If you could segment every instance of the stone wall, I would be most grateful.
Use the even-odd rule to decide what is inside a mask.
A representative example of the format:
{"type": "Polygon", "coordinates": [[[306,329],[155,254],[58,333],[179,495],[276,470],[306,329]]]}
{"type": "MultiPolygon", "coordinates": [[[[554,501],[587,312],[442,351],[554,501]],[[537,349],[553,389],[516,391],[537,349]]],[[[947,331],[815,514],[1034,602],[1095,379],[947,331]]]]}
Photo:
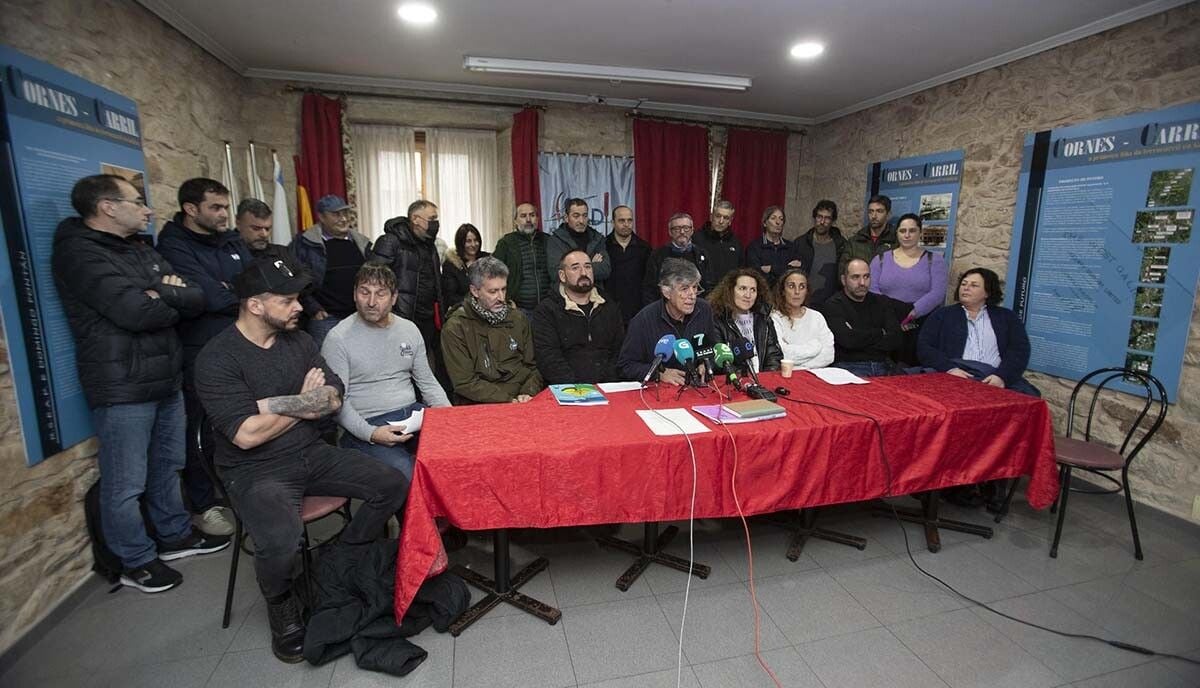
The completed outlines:
{"type": "MultiPolygon", "coordinates": [[[[1006,273],[1024,136],[1028,133],[1197,101],[1200,93],[1200,3],[1192,3],[1052,50],[814,127],[802,183],[805,210],[824,197],[839,202],[840,226],[850,231],[862,225],[866,166],[871,162],[962,148],[965,156],[952,274],[977,265],[1006,273]]],[[[1167,424],[1132,469],[1134,498],[1184,517],[1192,517],[1193,499],[1200,491],[1200,398],[1194,391],[1200,378],[1200,318],[1194,318],[1181,386],[1181,400],[1169,412],[1167,424]]],[[[1060,430],[1072,382],[1037,374],[1030,376],[1051,404],[1060,430]]],[[[1128,427],[1131,398],[1104,404],[1105,427],[1128,427]]]]}
{"type": "MultiPolygon", "coordinates": [[[[242,124],[257,120],[242,115],[242,97],[248,87],[245,80],[131,0],[0,0],[0,43],[130,97],[138,103],[141,118],[150,197],[159,226],[176,211],[175,195],[178,185],[189,177],[203,175],[220,179],[224,152],[222,140],[245,141],[259,132],[242,124]]],[[[31,468],[27,468],[6,352],[0,359],[0,653],[90,574],[91,559],[82,510],[83,495],[96,478],[96,440],[88,440],[31,468]]],[[[268,129],[263,136],[294,141],[296,134],[268,129]]]]}

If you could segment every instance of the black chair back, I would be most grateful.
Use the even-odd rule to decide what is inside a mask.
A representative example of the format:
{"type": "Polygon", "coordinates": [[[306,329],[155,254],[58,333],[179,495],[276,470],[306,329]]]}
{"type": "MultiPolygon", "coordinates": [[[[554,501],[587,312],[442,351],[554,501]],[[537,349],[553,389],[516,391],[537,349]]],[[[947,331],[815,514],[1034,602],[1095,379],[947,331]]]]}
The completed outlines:
{"type": "Polygon", "coordinates": [[[1161,382],[1151,374],[1133,370],[1112,367],[1094,370],[1082,378],[1073,389],[1068,406],[1066,437],[1072,437],[1076,415],[1076,405],[1082,395],[1085,399],[1090,394],[1083,434],[1083,441],[1091,441],[1092,425],[1099,400],[1107,387],[1118,380],[1141,386],[1144,392],[1144,402],[1125,435],[1117,451],[1125,458],[1125,470],[1163,424],[1168,408],[1165,389],[1161,382]],[[1084,390],[1085,385],[1095,385],[1091,390],[1084,390]],[[1129,449],[1136,436],[1136,443],[1129,449]],[[1097,378],[1101,378],[1098,383],[1093,381],[1097,378]]]}

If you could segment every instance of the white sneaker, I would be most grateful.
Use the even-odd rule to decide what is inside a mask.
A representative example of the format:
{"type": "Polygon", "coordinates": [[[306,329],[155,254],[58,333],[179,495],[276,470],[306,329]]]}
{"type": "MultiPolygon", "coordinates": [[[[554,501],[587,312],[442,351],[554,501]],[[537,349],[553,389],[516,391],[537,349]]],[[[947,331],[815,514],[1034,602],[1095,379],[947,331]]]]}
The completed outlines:
{"type": "Polygon", "coordinates": [[[226,514],[224,507],[213,506],[202,514],[193,516],[194,525],[207,535],[220,536],[228,536],[234,534],[235,528],[231,516],[226,514]]]}

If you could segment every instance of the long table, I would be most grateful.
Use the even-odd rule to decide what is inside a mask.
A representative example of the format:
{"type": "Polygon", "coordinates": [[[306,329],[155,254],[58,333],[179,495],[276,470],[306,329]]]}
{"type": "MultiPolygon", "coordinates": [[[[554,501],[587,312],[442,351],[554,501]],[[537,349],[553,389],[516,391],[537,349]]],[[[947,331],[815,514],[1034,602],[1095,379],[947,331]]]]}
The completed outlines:
{"type": "MultiPolygon", "coordinates": [[[[696,518],[737,516],[731,481],[736,456],[736,486],[742,509],[748,515],[875,499],[889,494],[902,495],[1002,478],[1030,476],[1026,497],[1033,508],[1049,507],[1059,492],[1050,415],[1045,401],[944,374],[873,378],[865,385],[830,386],[809,373],[799,371],[790,379],[763,373],[763,385],[788,387],[791,401],[814,401],[875,417],[883,430],[886,464],[872,420],[780,399],[789,414],[783,419],[726,426],[732,434],[704,420],[711,432],[691,435],[697,461],[696,518]]],[[[672,408],[717,403],[717,395],[689,390],[677,401],[675,387],[609,394],[607,406],[563,407],[546,390],[527,403],[438,408],[426,411],[399,547],[395,591],[395,616],[401,620],[422,582],[449,565],[434,518],[442,517],[466,531],[668,521],[688,519],[692,485],[692,459],[683,436],[655,437],[634,412],[642,408],[672,408]]]]}

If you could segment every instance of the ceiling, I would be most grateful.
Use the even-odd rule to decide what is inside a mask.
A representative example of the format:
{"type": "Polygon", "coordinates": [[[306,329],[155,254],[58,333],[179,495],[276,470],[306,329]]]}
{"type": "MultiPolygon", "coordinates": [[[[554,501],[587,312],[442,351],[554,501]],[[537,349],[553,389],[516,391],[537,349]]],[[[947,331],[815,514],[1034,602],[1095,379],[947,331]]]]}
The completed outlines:
{"type": "Polygon", "coordinates": [[[253,77],[423,90],[436,94],[466,94],[580,102],[602,96],[609,105],[741,117],[800,124],[827,120],[1045,50],[1183,4],[1188,0],[843,0],[839,2],[808,0],[604,0],[427,0],[441,15],[433,26],[415,29],[397,18],[398,0],[258,0],[138,0],[238,72],[253,77]],[[467,72],[462,66],[465,55],[562,61],[752,77],[754,86],[741,94],[686,87],[467,72]],[[803,63],[788,56],[790,45],[805,39],[821,40],[827,47],[823,56],[803,63]]]}

